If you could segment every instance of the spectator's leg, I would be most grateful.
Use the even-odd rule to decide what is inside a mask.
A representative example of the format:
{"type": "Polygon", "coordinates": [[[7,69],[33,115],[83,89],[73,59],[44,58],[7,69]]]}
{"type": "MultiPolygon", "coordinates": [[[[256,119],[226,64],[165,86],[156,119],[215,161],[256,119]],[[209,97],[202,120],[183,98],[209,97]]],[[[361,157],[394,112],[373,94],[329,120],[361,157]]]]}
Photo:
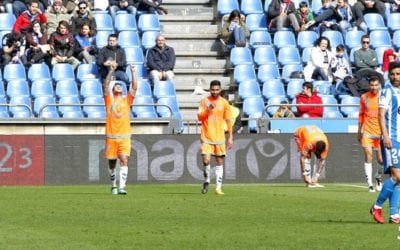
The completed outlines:
{"type": "Polygon", "coordinates": [[[160,72],[156,70],[151,70],[150,73],[150,79],[152,80],[153,84],[160,81],[160,72]]]}
{"type": "Polygon", "coordinates": [[[293,28],[294,28],[295,32],[299,32],[300,30],[300,26],[296,17],[294,13],[292,13],[288,15],[288,18],[290,23],[293,28]]]}
{"type": "Polygon", "coordinates": [[[246,42],[246,39],[245,34],[242,28],[241,27],[237,27],[233,30],[232,34],[233,33],[235,44],[238,46],[245,46],[246,42]]]}
{"type": "Polygon", "coordinates": [[[375,3],[375,7],[377,11],[383,18],[386,26],[387,26],[387,22],[386,9],[385,3],[379,0],[376,0],[375,3]]]}
{"type": "Polygon", "coordinates": [[[112,5],[114,6],[110,6],[109,11],[111,16],[114,22],[115,18],[117,11],[119,11],[120,9],[118,6],[112,5]]]}
{"type": "Polygon", "coordinates": [[[128,6],[127,9],[128,13],[133,14],[135,17],[136,15],[137,9],[133,6],[128,6]]]}
{"type": "Polygon", "coordinates": [[[166,74],[166,80],[173,81],[174,74],[173,71],[170,70],[165,72],[166,74]]]}
{"type": "Polygon", "coordinates": [[[2,57],[3,64],[4,66],[8,64],[11,60],[12,59],[10,55],[6,54],[3,54],[2,57]]]}
{"type": "Polygon", "coordinates": [[[279,15],[281,16],[278,16],[276,22],[276,26],[278,31],[282,30],[285,25],[287,18],[287,16],[283,15],[284,16],[279,15]]]}
{"type": "Polygon", "coordinates": [[[361,23],[364,22],[364,18],[363,17],[365,9],[365,6],[359,1],[357,1],[353,6],[354,19],[356,20],[356,26],[360,28],[361,23]]]}

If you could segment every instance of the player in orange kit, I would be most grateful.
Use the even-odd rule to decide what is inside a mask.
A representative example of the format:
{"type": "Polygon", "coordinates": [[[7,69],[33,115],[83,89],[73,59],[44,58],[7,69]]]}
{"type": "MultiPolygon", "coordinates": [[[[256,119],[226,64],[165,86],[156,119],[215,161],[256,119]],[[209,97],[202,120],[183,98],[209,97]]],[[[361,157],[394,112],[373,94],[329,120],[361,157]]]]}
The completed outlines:
{"type": "MultiPolygon", "coordinates": [[[[372,179],[372,168],[373,150],[376,150],[376,159],[379,165],[382,165],[382,155],[380,147],[381,129],[380,129],[378,116],[379,112],[379,100],[381,83],[378,77],[372,76],[369,81],[369,91],[361,96],[360,101],[360,105],[358,121],[358,139],[364,150],[365,160],[364,167],[366,180],[369,188],[369,192],[375,192],[372,179]]],[[[379,166],[375,177],[376,181],[376,190],[379,191],[381,190],[382,167],[379,166]]]]}
{"type": "Polygon", "coordinates": [[[233,143],[232,120],[232,116],[229,103],[227,100],[220,96],[221,88],[221,84],[217,79],[210,82],[210,96],[203,98],[198,111],[198,119],[201,123],[201,147],[205,181],[203,184],[202,193],[204,194],[208,192],[208,188],[210,181],[210,165],[211,155],[215,156],[216,164],[215,172],[216,176],[216,195],[225,195],[222,191],[223,167],[226,150],[232,147],[233,143]],[[226,122],[228,134],[228,139],[226,142],[224,128],[226,122]]]}
{"type": "Polygon", "coordinates": [[[109,161],[109,167],[110,179],[112,183],[111,192],[113,194],[117,194],[126,195],[127,193],[125,189],[128,172],[128,160],[131,150],[131,139],[130,112],[131,108],[137,88],[136,71],[135,66],[131,65],[132,82],[129,90],[127,96],[123,96],[123,89],[120,83],[115,83],[110,91],[110,87],[111,79],[115,70],[115,66],[111,65],[107,76],[104,82],[103,87],[104,97],[106,109],[106,135],[105,156],[109,161]],[[119,189],[117,188],[116,171],[116,164],[118,158],[120,160],[119,183],[119,189]]]}
{"type": "Polygon", "coordinates": [[[304,180],[308,187],[324,187],[318,183],[319,177],[324,167],[329,148],[328,140],[326,136],[320,128],[314,125],[307,125],[298,128],[294,133],[295,141],[297,145],[297,148],[300,153],[300,164],[302,173],[304,180]],[[311,159],[312,153],[314,153],[318,161],[317,169],[312,178],[311,177],[311,159]]]}

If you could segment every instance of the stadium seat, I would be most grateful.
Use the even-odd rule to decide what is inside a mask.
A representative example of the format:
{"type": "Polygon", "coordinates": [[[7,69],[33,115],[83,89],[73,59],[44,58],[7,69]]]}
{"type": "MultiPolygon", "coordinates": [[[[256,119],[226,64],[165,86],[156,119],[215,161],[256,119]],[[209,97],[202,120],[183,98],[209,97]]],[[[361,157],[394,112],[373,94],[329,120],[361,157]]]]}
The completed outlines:
{"type": "Polygon", "coordinates": [[[0,95],[0,119],[7,118],[11,117],[10,116],[9,112],[8,111],[8,106],[5,104],[7,104],[6,97],[0,95]]]}
{"type": "Polygon", "coordinates": [[[165,118],[179,116],[179,106],[175,97],[163,97],[157,100],[157,102],[156,111],[159,116],[165,118]],[[170,109],[163,105],[166,105],[170,107],[173,113],[174,114],[171,114],[170,109]]]}
{"type": "Polygon", "coordinates": [[[136,96],[132,107],[132,112],[135,117],[142,118],[147,118],[158,117],[156,113],[156,110],[154,104],[153,98],[149,96],[136,96]]]}
{"type": "Polygon", "coordinates": [[[278,104],[281,104],[282,101],[286,101],[288,102],[287,98],[284,96],[275,96],[270,98],[267,103],[266,112],[267,113],[272,117],[274,113],[278,110],[279,107],[278,104]]]}
{"type": "Polygon", "coordinates": [[[245,47],[234,47],[230,52],[230,63],[234,68],[236,65],[247,64],[253,64],[253,60],[252,56],[251,51],[249,48],[245,47]]]}
{"type": "Polygon", "coordinates": [[[85,116],[89,118],[105,118],[106,116],[106,112],[105,107],[104,98],[100,96],[90,96],[85,98],[82,105],[82,109],[85,116]]]}
{"type": "Polygon", "coordinates": [[[338,111],[339,109],[337,105],[335,104],[338,104],[336,99],[331,95],[324,95],[326,96],[321,96],[322,102],[325,105],[334,105],[332,106],[324,106],[324,112],[333,111],[338,111]]]}
{"type": "Polygon", "coordinates": [[[323,118],[343,118],[342,112],[341,114],[339,111],[332,111],[330,110],[326,111],[324,110],[323,114],[323,118]]]}
{"type": "Polygon", "coordinates": [[[295,47],[284,47],[280,49],[279,48],[278,57],[278,63],[283,66],[289,64],[300,64],[302,63],[298,49],[295,47]]]}
{"type": "Polygon", "coordinates": [[[1,79],[0,81],[0,97],[5,97],[6,95],[5,89],[5,85],[3,81],[1,79]]]}
{"type": "Polygon", "coordinates": [[[391,39],[389,31],[385,30],[374,30],[369,33],[370,38],[370,46],[375,49],[379,47],[390,47],[392,46],[391,39]]]}
{"type": "Polygon", "coordinates": [[[29,86],[27,80],[15,79],[14,80],[10,80],[7,84],[7,90],[6,92],[8,97],[10,98],[14,96],[25,96],[29,97],[30,95],[29,86]]]}
{"type": "Polygon", "coordinates": [[[12,14],[8,13],[0,13],[0,30],[5,31],[7,31],[7,33],[12,32],[10,31],[14,28],[13,27],[16,20],[16,17],[12,14]]]}
{"type": "Polygon", "coordinates": [[[143,14],[139,16],[138,25],[138,30],[142,33],[146,31],[160,31],[160,23],[158,17],[158,15],[152,14],[143,14]]]}
{"type": "Polygon", "coordinates": [[[28,72],[28,80],[32,82],[36,80],[40,80],[51,79],[51,75],[50,70],[47,64],[43,63],[39,64],[33,64],[29,67],[28,72]]]}
{"type": "MultiPolygon", "coordinates": [[[[118,45],[122,47],[122,48],[133,47],[140,47],[141,45],[140,39],[138,34],[137,31],[123,30],[125,31],[121,31],[118,35],[118,45]]],[[[117,16],[119,16],[118,14],[117,16]]]]}
{"type": "Polygon", "coordinates": [[[392,14],[388,15],[388,25],[389,31],[393,33],[398,30],[400,30],[400,13],[390,13],[392,14]]]}
{"type": "Polygon", "coordinates": [[[53,85],[52,81],[49,79],[44,79],[42,80],[38,79],[34,81],[33,80],[31,87],[31,94],[33,98],[36,98],[40,96],[54,96],[53,85]]]}
{"type": "Polygon", "coordinates": [[[65,80],[61,80],[56,83],[55,93],[57,98],[60,98],[68,96],[79,96],[79,93],[76,81],[75,80],[67,79],[65,80]]]}
{"type": "Polygon", "coordinates": [[[62,96],[59,101],[58,110],[63,118],[83,118],[83,113],[82,113],[80,100],[78,96],[62,96]]]}
{"type": "Polygon", "coordinates": [[[349,114],[353,112],[359,112],[360,97],[349,96],[348,97],[342,98],[340,104],[342,105],[346,105],[348,106],[340,106],[340,110],[346,118],[349,114]],[[351,105],[353,106],[349,106],[349,105],[351,105]]]}
{"type": "Polygon", "coordinates": [[[265,0],[264,3],[264,8],[265,12],[267,12],[270,4],[272,0],[265,0]]]}
{"type": "Polygon", "coordinates": [[[394,46],[396,50],[400,50],[400,30],[398,30],[394,32],[393,35],[393,46],[394,46]]]}
{"type": "Polygon", "coordinates": [[[141,39],[142,48],[145,50],[146,50],[155,46],[156,42],[155,41],[158,35],[159,37],[160,33],[159,31],[146,31],[142,34],[141,39]]]}
{"type": "Polygon", "coordinates": [[[286,64],[288,65],[284,65],[282,69],[282,77],[285,81],[289,80],[290,77],[293,72],[300,71],[302,72],[303,71],[303,67],[302,64],[286,64]]]}
{"type": "Polygon", "coordinates": [[[307,65],[308,62],[310,58],[312,47],[306,47],[308,48],[304,48],[302,52],[302,63],[303,65],[307,65]]]}
{"type": "Polygon", "coordinates": [[[302,50],[309,47],[314,47],[314,44],[318,38],[318,34],[316,32],[312,31],[309,31],[305,30],[307,31],[302,31],[298,33],[297,42],[298,47],[302,50]]]}
{"type": "Polygon", "coordinates": [[[127,64],[143,64],[144,62],[144,56],[141,47],[127,47],[129,48],[124,48],[126,57],[127,64]]]}
{"type": "Polygon", "coordinates": [[[262,14],[264,13],[263,6],[261,0],[247,0],[245,1],[241,1],[240,4],[240,12],[246,15],[251,14],[262,14]]]}
{"type": "Polygon", "coordinates": [[[94,18],[96,22],[96,30],[99,31],[114,31],[113,21],[111,16],[107,13],[94,13],[94,18]]]}
{"type": "Polygon", "coordinates": [[[247,27],[250,32],[257,31],[268,31],[266,18],[264,14],[250,14],[246,16],[245,22],[247,27]]]}
{"type": "Polygon", "coordinates": [[[101,83],[96,79],[93,80],[85,80],[85,81],[81,83],[80,95],[85,99],[88,97],[93,96],[103,97],[103,91],[101,83]]]}
{"type": "Polygon", "coordinates": [[[139,80],[138,83],[136,94],[136,96],[146,96],[151,97],[153,96],[149,80],[145,79],[141,79],[143,80],[139,80]]]}
{"type": "Polygon", "coordinates": [[[382,66],[383,62],[383,57],[384,51],[388,49],[393,49],[391,50],[396,51],[392,48],[394,47],[379,47],[375,49],[375,53],[376,51],[379,66],[382,66]]]}
{"type": "Polygon", "coordinates": [[[273,39],[274,45],[278,50],[283,47],[297,47],[296,40],[293,32],[291,31],[287,31],[282,30],[282,31],[276,31],[273,39]]]}
{"type": "Polygon", "coordinates": [[[256,113],[262,114],[264,113],[264,109],[265,107],[264,102],[261,96],[257,97],[251,97],[244,99],[243,104],[243,115],[246,117],[248,117],[256,113]]]}
{"type": "Polygon", "coordinates": [[[254,53],[254,61],[257,66],[259,66],[267,64],[277,64],[277,59],[275,53],[275,51],[273,47],[260,47],[256,49],[254,53]]]}
{"type": "Polygon", "coordinates": [[[239,85],[242,81],[246,80],[257,79],[254,67],[254,65],[246,64],[242,65],[238,65],[234,67],[234,71],[233,75],[234,77],[235,83],[239,85]]]}
{"type": "Polygon", "coordinates": [[[291,2],[293,2],[297,10],[298,7],[299,9],[299,4],[304,0],[294,0],[291,2]]]}
{"type": "Polygon", "coordinates": [[[314,15],[318,15],[317,14],[321,8],[322,6],[322,2],[317,0],[313,0],[312,2],[311,0],[311,8],[314,15]]]}
{"type": "Polygon", "coordinates": [[[35,117],[48,118],[59,118],[59,115],[57,109],[55,105],[55,101],[54,97],[50,96],[40,96],[35,99],[34,102],[33,110],[35,117]]]}
{"type": "Polygon", "coordinates": [[[137,31],[137,26],[136,22],[135,15],[127,13],[122,13],[115,16],[114,25],[115,29],[117,32],[126,31],[137,31]]]}
{"type": "Polygon", "coordinates": [[[102,47],[107,46],[108,42],[108,36],[113,33],[112,31],[102,30],[98,30],[96,34],[96,47],[99,49],[104,48],[102,47]]]}
{"type": "Polygon", "coordinates": [[[342,33],[336,30],[327,30],[323,32],[322,36],[327,37],[330,42],[330,44],[332,51],[335,51],[335,48],[339,45],[341,44],[344,45],[344,42],[342,33]]]}
{"type": "Polygon", "coordinates": [[[374,30],[386,30],[388,29],[385,24],[383,17],[380,14],[376,13],[368,13],[364,14],[364,21],[366,24],[368,28],[369,33],[370,32],[374,30]]]}
{"type": "Polygon", "coordinates": [[[286,93],[284,87],[284,86],[280,79],[271,79],[263,82],[262,93],[263,97],[268,100],[274,97],[286,97],[286,93]]]}
{"type": "Polygon", "coordinates": [[[353,31],[350,31],[346,32],[345,40],[345,44],[346,48],[350,51],[351,49],[361,47],[361,37],[366,33],[358,29],[357,31],[351,30],[353,31]]]}
{"type": "Polygon", "coordinates": [[[304,83],[304,79],[288,79],[287,88],[287,89],[286,93],[289,99],[291,100],[295,98],[295,96],[301,92],[302,92],[302,84],[304,83]]]}
{"type": "MultiPolygon", "coordinates": [[[[138,63],[140,64],[135,64],[136,70],[136,74],[138,79],[146,78],[147,80],[148,76],[148,72],[147,69],[144,65],[143,63],[138,63]]],[[[132,80],[131,77],[132,77],[131,74],[130,67],[126,67],[126,73],[130,81],[132,80]]]]}
{"type": "Polygon", "coordinates": [[[221,17],[225,15],[229,14],[234,10],[239,10],[239,4],[237,0],[219,0],[217,4],[217,11],[219,16],[221,17]]]}
{"type": "Polygon", "coordinates": [[[238,95],[240,99],[240,100],[244,100],[246,98],[250,97],[254,97],[261,96],[261,92],[259,83],[255,80],[248,80],[241,82],[238,88],[238,95]]]}
{"type": "Polygon", "coordinates": [[[77,72],[76,77],[79,82],[81,82],[85,80],[96,79],[100,78],[99,77],[99,74],[98,69],[96,64],[80,64],[77,69],[77,72]]]}
{"type": "Polygon", "coordinates": [[[272,79],[276,79],[280,78],[280,76],[279,69],[277,64],[264,64],[266,65],[261,65],[258,69],[257,77],[260,82],[264,82],[269,80],[272,79]]]}
{"type": "Polygon", "coordinates": [[[71,64],[65,63],[57,63],[59,64],[54,64],[52,67],[52,77],[54,81],[64,80],[68,79],[73,80],[75,80],[75,75],[74,70],[71,64]]]}
{"type": "Polygon", "coordinates": [[[28,118],[32,117],[32,111],[31,98],[28,96],[12,96],[10,99],[9,104],[10,104],[9,109],[10,112],[13,118],[28,118]]]}
{"type": "Polygon", "coordinates": [[[155,82],[154,85],[153,94],[156,99],[159,99],[165,97],[176,97],[176,92],[174,84],[172,81],[157,81],[159,82],[155,82]]]}
{"type": "Polygon", "coordinates": [[[7,82],[13,80],[26,80],[26,74],[24,66],[21,64],[8,64],[4,66],[4,68],[3,79],[7,81],[7,82]]]}
{"type": "Polygon", "coordinates": [[[269,32],[259,30],[261,31],[255,31],[251,32],[249,40],[249,44],[250,48],[254,50],[260,47],[268,47],[272,46],[272,40],[269,32]]]}
{"type": "Polygon", "coordinates": [[[323,95],[330,95],[331,89],[332,84],[328,81],[319,80],[315,80],[314,82],[313,80],[313,86],[317,91],[318,94],[322,96],[323,95]]]}

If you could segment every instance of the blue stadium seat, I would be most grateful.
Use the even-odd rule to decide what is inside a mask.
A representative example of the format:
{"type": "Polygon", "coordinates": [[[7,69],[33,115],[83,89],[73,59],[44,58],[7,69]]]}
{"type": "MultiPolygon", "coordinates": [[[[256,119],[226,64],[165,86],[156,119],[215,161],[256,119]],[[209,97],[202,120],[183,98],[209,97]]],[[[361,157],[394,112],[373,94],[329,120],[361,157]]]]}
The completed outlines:
{"type": "Polygon", "coordinates": [[[96,80],[86,80],[81,83],[80,94],[85,100],[87,97],[94,96],[102,97],[103,95],[103,91],[101,83],[100,84],[99,80],[95,79],[96,80]]]}
{"type": "Polygon", "coordinates": [[[268,31],[264,31],[258,30],[260,31],[255,31],[251,32],[250,36],[249,43],[250,48],[254,50],[260,47],[268,47],[272,46],[272,39],[270,34],[268,31]]]}
{"type": "Polygon", "coordinates": [[[241,82],[238,88],[238,95],[240,99],[240,100],[244,100],[246,98],[250,97],[254,97],[261,96],[261,92],[259,83],[255,80],[248,80],[241,82]]]}
{"type": "Polygon", "coordinates": [[[261,65],[258,69],[257,77],[260,82],[264,82],[269,80],[272,79],[276,79],[280,78],[280,76],[279,69],[277,64],[264,64],[266,65],[261,65]]]}
{"type": "Polygon", "coordinates": [[[312,2],[311,0],[311,6],[312,12],[315,14],[313,15],[317,15],[317,14],[321,8],[322,6],[322,2],[317,0],[313,0],[312,2]]]}
{"type": "Polygon", "coordinates": [[[65,63],[57,63],[59,64],[54,64],[52,67],[52,77],[54,81],[64,80],[68,79],[73,80],[75,80],[75,75],[74,70],[71,64],[65,63]]]}
{"type": "Polygon", "coordinates": [[[240,84],[242,81],[246,80],[257,79],[254,67],[254,65],[246,64],[242,65],[238,65],[234,67],[234,74],[233,72],[234,79],[236,84],[240,84]]]}
{"type": "Polygon", "coordinates": [[[385,30],[374,30],[369,33],[370,38],[370,46],[375,49],[378,47],[390,47],[392,46],[391,39],[389,31],[385,30]]]}
{"type": "Polygon", "coordinates": [[[99,77],[99,74],[98,69],[96,64],[80,64],[77,69],[77,72],[76,77],[79,82],[81,82],[85,80],[96,79],[100,78],[99,77]]]}
{"type": "Polygon", "coordinates": [[[176,97],[176,92],[174,84],[172,81],[157,81],[159,82],[155,82],[154,85],[153,94],[156,99],[159,99],[165,97],[176,97]]]}
{"type": "Polygon", "coordinates": [[[9,103],[12,106],[9,106],[9,110],[13,118],[28,118],[32,117],[32,107],[31,102],[32,104],[31,98],[28,96],[13,96],[12,98],[11,96],[9,103]]]}
{"type": "Polygon", "coordinates": [[[143,64],[144,62],[144,56],[141,47],[127,47],[129,48],[124,48],[126,57],[127,64],[143,64]]]}
{"type": "Polygon", "coordinates": [[[111,16],[107,13],[94,13],[94,18],[96,22],[96,30],[99,31],[114,31],[113,21],[111,16]]]}
{"type": "Polygon", "coordinates": [[[143,14],[139,16],[138,25],[138,30],[142,33],[146,31],[160,31],[160,24],[159,20],[158,15],[152,14],[143,14]]]}
{"type": "Polygon", "coordinates": [[[260,47],[256,49],[254,53],[254,61],[257,66],[260,66],[266,64],[277,64],[277,59],[275,53],[275,51],[273,47],[260,47]]]}
{"type": "Polygon", "coordinates": [[[287,98],[284,96],[274,96],[269,99],[267,104],[266,113],[267,113],[271,116],[278,110],[279,106],[274,106],[280,104],[281,104],[282,101],[286,101],[288,102],[287,98]]]}
{"type": "Polygon", "coordinates": [[[298,47],[303,50],[304,48],[313,47],[314,47],[314,44],[318,38],[318,34],[316,32],[312,31],[309,31],[305,30],[307,31],[302,31],[298,33],[297,42],[298,47]]]}
{"type": "Polygon", "coordinates": [[[268,100],[271,98],[281,96],[286,97],[286,93],[284,87],[284,86],[280,79],[271,79],[263,82],[262,93],[263,97],[268,100]]]}
{"type": "Polygon", "coordinates": [[[244,1],[241,1],[240,8],[241,12],[246,15],[251,14],[262,14],[264,13],[263,6],[261,0],[248,0],[244,1]]]}
{"type": "Polygon", "coordinates": [[[28,72],[28,77],[29,81],[34,82],[32,81],[38,80],[51,79],[51,75],[50,70],[47,64],[43,63],[39,64],[33,64],[29,67],[28,72]]]}
{"type": "Polygon", "coordinates": [[[84,99],[82,107],[83,112],[86,117],[91,118],[103,118],[103,120],[106,116],[106,112],[105,107],[104,98],[100,96],[89,96],[84,99]]]}
{"type": "Polygon", "coordinates": [[[44,79],[42,80],[38,79],[34,81],[33,80],[31,87],[31,94],[33,98],[36,98],[40,96],[54,96],[53,85],[52,81],[49,79],[44,79]]]}
{"type": "Polygon", "coordinates": [[[313,86],[317,91],[320,96],[325,95],[330,95],[331,93],[330,94],[332,84],[328,81],[319,80],[315,80],[314,82],[313,80],[313,86]]]}
{"type": "Polygon", "coordinates": [[[50,118],[59,118],[59,114],[55,105],[55,101],[54,97],[50,96],[40,96],[35,99],[34,102],[33,106],[33,110],[35,117],[50,118]]]}
{"type": "Polygon", "coordinates": [[[323,118],[343,118],[342,112],[341,114],[339,111],[332,111],[330,110],[326,111],[324,110],[323,114],[323,118]]]}
{"type": "Polygon", "coordinates": [[[14,80],[10,80],[7,85],[7,90],[6,92],[8,97],[10,98],[14,96],[30,96],[29,86],[27,81],[25,80],[18,79],[14,80]]]}
{"type": "Polygon", "coordinates": [[[330,44],[332,51],[335,51],[335,48],[339,45],[341,44],[344,45],[344,42],[342,33],[336,30],[327,30],[323,32],[322,36],[324,36],[329,39],[330,43],[330,44]]]}
{"type": "Polygon", "coordinates": [[[280,49],[279,48],[278,57],[278,63],[283,66],[285,65],[292,64],[300,64],[302,63],[300,55],[298,49],[295,47],[284,47],[280,49]]]}
{"type": "Polygon", "coordinates": [[[353,112],[359,112],[360,97],[349,96],[348,97],[342,98],[340,104],[343,105],[355,105],[353,106],[340,106],[340,111],[345,115],[343,116],[348,117],[349,114],[353,112]]]}
{"type": "Polygon", "coordinates": [[[115,16],[114,25],[115,29],[117,32],[126,31],[137,31],[137,26],[136,22],[135,15],[127,13],[122,13],[115,16]]]}
{"type": "Polygon", "coordinates": [[[4,68],[3,79],[7,81],[7,82],[13,80],[26,80],[26,74],[24,66],[21,64],[8,64],[4,66],[4,68]]]}
{"type": "Polygon", "coordinates": [[[294,0],[291,2],[293,2],[297,10],[298,7],[299,9],[299,4],[303,1],[305,0],[294,0]]]}
{"type": "Polygon", "coordinates": [[[7,13],[0,13],[0,30],[5,30],[3,31],[11,32],[12,29],[16,20],[16,18],[13,14],[7,13]]]}
{"type": "MultiPolygon", "coordinates": [[[[336,98],[333,97],[335,96],[329,95],[324,95],[326,96],[321,96],[322,102],[325,105],[325,104],[329,104],[333,105],[338,104],[336,98]]],[[[333,111],[337,111],[339,110],[338,106],[328,106],[324,106],[324,112],[333,111]]]]}
{"type": "Polygon", "coordinates": [[[217,4],[217,11],[219,16],[223,16],[231,13],[231,11],[235,10],[239,10],[239,4],[237,0],[219,0],[217,4]]]}
{"type": "Polygon", "coordinates": [[[364,14],[364,20],[368,28],[369,33],[370,32],[374,30],[388,30],[386,26],[383,18],[380,14],[376,13],[368,13],[364,14]]]}
{"type": "Polygon", "coordinates": [[[302,64],[305,65],[307,64],[310,58],[311,53],[312,49],[311,47],[306,47],[308,48],[304,48],[302,52],[302,64]]]}
{"type": "Polygon", "coordinates": [[[290,100],[294,99],[297,94],[301,92],[302,92],[302,84],[304,83],[304,79],[288,79],[287,87],[287,91],[286,93],[288,97],[290,100]]]}
{"type": "Polygon", "coordinates": [[[252,56],[251,51],[249,48],[245,47],[234,47],[230,52],[230,62],[233,67],[237,66],[235,65],[248,64],[253,64],[253,60],[252,56]]]}
{"type": "Polygon", "coordinates": [[[147,118],[158,117],[156,111],[154,104],[153,98],[149,96],[136,96],[132,107],[132,112],[135,117],[142,118],[147,118]]]}
{"type": "Polygon", "coordinates": [[[366,33],[358,29],[357,31],[351,30],[353,31],[350,31],[346,32],[345,41],[345,45],[349,51],[354,48],[362,47],[361,46],[361,37],[366,33]]]}
{"type": "Polygon", "coordinates": [[[141,79],[143,80],[139,80],[138,83],[136,94],[136,96],[145,96],[152,97],[153,95],[150,84],[149,80],[145,79],[141,79]]]}
{"type": "Polygon", "coordinates": [[[256,113],[263,114],[265,106],[264,103],[263,98],[260,96],[256,97],[251,97],[244,99],[243,104],[243,115],[246,117],[248,117],[256,113]]]}
{"type": "Polygon", "coordinates": [[[274,45],[278,50],[283,47],[297,47],[296,40],[294,33],[291,31],[280,30],[282,31],[276,31],[273,39],[274,45]]]}
{"type": "MultiPolygon", "coordinates": [[[[137,31],[133,31],[123,30],[125,31],[121,31],[118,35],[118,46],[119,44],[122,48],[133,47],[140,47],[141,45],[140,39],[138,34],[137,31]]],[[[116,15],[119,16],[121,15],[116,15]]]]}
{"type": "Polygon", "coordinates": [[[180,115],[179,108],[179,106],[175,97],[164,97],[157,100],[157,104],[160,105],[160,106],[156,106],[156,111],[159,116],[165,118],[167,118],[171,116],[175,117],[180,115]],[[173,113],[172,116],[170,110],[165,106],[161,106],[162,105],[166,105],[170,107],[173,113]]]}
{"type": "Polygon", "coordinates": [[[284,65],[282,69],[282,77],[286,82],[289,79],[291,74],[296,71],[303,71],[303,67],[302,64],[286,64],[288,65],[284,65]]]}
{"type": "MultiPolygon", "coordinates": [[[[148,76],[148,72],[146,67],[145,67],[143,63],[138,63],[140,64],[135,64],[136,70],[136,74],[138,79],[146,78],[147,80],[148,76]]],[[[130,81],[132,80],[131,78],[131,74],[130,67],[126,67],[126,73],[130,81]]]]}
{"type": "Polygon", "coordinates": [[[59,103],[58,110],[63,118],[83,118],[83,115],[80,104],[80,100],[78,96],[64,96],[60,98],[59,103]]]}
{"type": "Polygon", "coordinates": [[[156,42],[155,41],[158,35],[159,37],[160,33],[159,31],[146,31],[142,34],[141,39],[142,48],[146,50],[155,46],[156,42]]]}
{"type": "Polygon", "coordinates": [[[7,118],[11,117],[10,116],[9,112],[8,111],[8,106],[6,105],[7,103],[6,98],[3,94],[3,96],[0,95],[0,119],[7,118]]]}
{"type": "Polygon", "coordinates": [[[379,47],[375,49],[376,54],[377,54],[378,63],[381,67],[383,63],[383,55],[385,50],[390,49],[394,50],[393,47],[379,47]]]}
{"type": "Polygon", "coordinates": [[[0,97],[5,97],[6,95],[4,83],[1,79],[0,81],[0,97]]]}
{"type": "Polygon", "coordinates": [[[400,50],[400,30],[398,30],[394,32],[393,35],[393,46],[397,49],[395,50],[400,50]]]}
{"type": "Polygon", "coordinates": [[[266,18],[264,14],[250,14],[246,16],[245,22],[247,27],[250,32],[257,31],[268,31],[266,18]]]}
{"type": "Polygon", "coordinates": [[[96,34],[96,47],[99,49],[104,48],[102,47],[107,46],[108,42],[108,36],[113,33],[112,31],[102,30],[98,30],[96,34]]]}
{"type": "Polygon", "coordinates": [[[61,80],[56,83],[56,87],[55,92],[57,98],[60,98],[68,96],[74,96],[78,97],[79,95],[79,93],[76,81],[69,79],[65,79],[67,80],[61,80]]]}
{"type": "Polygon", "coordinates": [[[393,33],[398,30],[400,30],[400,13],[390,13],[392,14],[388,15],[388,25],[389,31],[393,33]]]}
{"type": "Polygon", "coordinates": [[[267,12],[270,4],[272,0],[265,0],[264,3],[264,8],[265,12],[267,12]]]}

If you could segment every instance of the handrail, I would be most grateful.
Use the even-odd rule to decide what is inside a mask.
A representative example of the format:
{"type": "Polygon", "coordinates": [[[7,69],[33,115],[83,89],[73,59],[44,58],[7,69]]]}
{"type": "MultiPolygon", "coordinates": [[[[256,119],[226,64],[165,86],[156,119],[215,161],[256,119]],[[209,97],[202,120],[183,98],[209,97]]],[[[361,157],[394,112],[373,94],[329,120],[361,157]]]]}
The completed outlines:
{"type": "Polygon", "coordinates": [[[262,115],[263,117],[265,116],[265,112],[271,107],[282,106],[288,106],[292,107],[303,106],[315,106],[320,107],[318,106],[327,107],[359,107],[359,104],[267,104],[264,108],[262,115]]]}
{"type": "Polygon", "coordinates": [[[1,106],[14,107],[24,107],[29,111],[30,115],[31,118],[33,116],[31,107],[26,104],[14,104],[4,103],[0,103],[0,108],[1,106]]]}

